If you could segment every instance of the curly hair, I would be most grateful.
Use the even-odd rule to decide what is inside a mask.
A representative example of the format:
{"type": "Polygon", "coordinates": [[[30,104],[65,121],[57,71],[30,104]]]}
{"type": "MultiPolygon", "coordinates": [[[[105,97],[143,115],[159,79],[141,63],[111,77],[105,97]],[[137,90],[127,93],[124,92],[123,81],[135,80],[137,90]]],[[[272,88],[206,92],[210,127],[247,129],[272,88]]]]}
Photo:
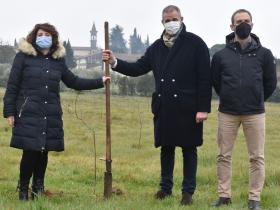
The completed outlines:
{"type": "Polygon", "coordinates": [[[37,33],[39,30],[40,29],[51,34],[52,38],[52,45],[50,49],[51,54],[52,53],[56,51],[58,49],[59,45],[59,34],[55,27],[52,25],[48,23],[44,23],[40,24],[36,24],[32,30],[27,36],[26,41],[33,45],[37,42],[36,41],[37,33]]]}

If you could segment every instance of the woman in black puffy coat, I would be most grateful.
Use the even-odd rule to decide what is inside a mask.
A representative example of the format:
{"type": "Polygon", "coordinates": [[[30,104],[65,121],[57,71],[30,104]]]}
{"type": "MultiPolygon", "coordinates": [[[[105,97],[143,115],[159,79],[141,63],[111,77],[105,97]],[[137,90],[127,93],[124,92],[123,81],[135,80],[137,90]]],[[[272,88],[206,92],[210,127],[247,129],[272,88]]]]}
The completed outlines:
{"type": "Polygon", "coordinates": [[[19,44],[19,51],[16,56],[10,74],[4,99],[4,108],[3,113],[12,129],[11,147],[17,148],[23,150],[22,158],[20,163],[19,196],[19,200],[28,200],[28,190],[30,178],[33,176],[32,189],[32,198],[43,192],[44,186],[44,178],[48,160],[48,151],[64,151],[64,136],[62,116],[62,110],[60,100],[60,81],[63,81],[67,87],[78,90],[86,90],[102,88],[105,81],[111,78],[105,77],[97,79],[83,79],[76,76],[67,68],[64,58],[65,50],[58,40],[58,33],[54,26],[45,23],[35,25],[34,29],[30,32],[26,39],[22,39],[19,44]]]}

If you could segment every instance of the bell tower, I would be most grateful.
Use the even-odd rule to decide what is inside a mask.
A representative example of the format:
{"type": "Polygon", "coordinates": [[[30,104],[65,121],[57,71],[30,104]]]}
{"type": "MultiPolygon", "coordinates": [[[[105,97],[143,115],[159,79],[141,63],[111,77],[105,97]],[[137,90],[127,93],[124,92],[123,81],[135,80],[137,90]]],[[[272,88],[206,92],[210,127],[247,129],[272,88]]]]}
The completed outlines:
{"type": "Polygon", "coordinates": [[[95,25],[95,24],[94,22],[92,28],[90,32],[90,38],[91,36],[90,40],[91,44],[90,47],[91,45],[91,51],[93,51],[97,50],[97,31],[95,25]]]}

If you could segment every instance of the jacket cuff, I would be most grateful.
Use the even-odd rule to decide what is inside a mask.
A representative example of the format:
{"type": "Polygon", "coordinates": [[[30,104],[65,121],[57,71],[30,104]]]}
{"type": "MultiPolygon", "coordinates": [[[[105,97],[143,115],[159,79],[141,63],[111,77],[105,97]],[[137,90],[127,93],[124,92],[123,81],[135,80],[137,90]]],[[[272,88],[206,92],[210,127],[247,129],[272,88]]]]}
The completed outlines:
{"type": "Polygon", "coordinates": [[[211,109],[198,109],[197,113],[198,112],[200,112],[211,113],[211,109]]]}
{"type": "Polygon", "coordinates": [[[118,63],[118,59],[117,58],[114,64],[114,65],[111,66],[112,69],[115,69],[117,67],[118,63]]]}
{"type": "Polygon", "coordinates": [[[4,111],[3,113],[3,117],[6,118],[7,118],[11,116],[15,116],[17,114],[15,112],[9,111],[4,111]]]}
{"type": "Polygon", "coordinates": [[[123,69],[124,68],[123,65],[124,61],[120,59],[117,59],[117,60],[114,66],[111,67],[112,70],[118,72],[120,72],[122,68],[123,69]]]}
{"type": "Polygon", "coordinates": [[[209,102],[204,102],[206,103],[202,103],[202,104],[198,106],[197,112],[204,112],[211,113],[211,101],[209,105],[209,102]]]}
{"type": "Polygon", "coordinates": [[[104,87],[103,78],[102,77],[97,79],[96,78],[94,85],[95,83],[95,88],[100,88],[104,87]]]}

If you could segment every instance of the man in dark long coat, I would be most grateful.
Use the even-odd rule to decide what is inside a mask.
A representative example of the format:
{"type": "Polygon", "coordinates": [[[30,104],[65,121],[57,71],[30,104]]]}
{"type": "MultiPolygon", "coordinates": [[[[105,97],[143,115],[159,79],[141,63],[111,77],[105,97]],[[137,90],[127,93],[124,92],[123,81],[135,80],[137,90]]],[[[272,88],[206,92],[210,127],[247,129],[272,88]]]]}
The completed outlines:
{"type": "Polygon", "coordinates": [[[155,78],[155,91],[152,97],[152,112],[154,115],[154,138],[156,147],[161,146],[161,174],[160,189],[155,195],[157,199],[163,199],[172,194],[175,147],[178,146],[182,148],[183,156],[183,171],[184,177],[182,185],[182,196],[181,205],[188,205],[192,203],[192,196],[195,190],[196,186],[197,156],[197,147],[202,145],[203,141],[203,121],[207,119],[211,104],[211,95],[210,62],[208,48],[201,38],[194,34],[186,31],[180,11],[178,7],[171,5],[165,8],[162,13],[162,22],[165,29],[160,39],[156,40],[146,51],[144,55],[134,63],[129,63],[120,59],[116,59],[111,51],[107,50],[103,51],[103,61],[109,61],[113,70],[126,75],[136,77],[147,73],[152,70],[155,78]]]}

